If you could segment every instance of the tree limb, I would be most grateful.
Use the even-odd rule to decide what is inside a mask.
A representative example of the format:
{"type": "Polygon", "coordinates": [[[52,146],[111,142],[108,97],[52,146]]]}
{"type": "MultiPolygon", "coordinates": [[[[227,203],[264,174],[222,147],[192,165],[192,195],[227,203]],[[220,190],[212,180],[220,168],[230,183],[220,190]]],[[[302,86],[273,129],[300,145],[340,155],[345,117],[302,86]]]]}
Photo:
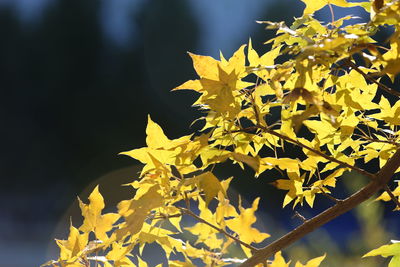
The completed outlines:
{"type": "Polygon", "coordinates": [[[310,147],[302,143],[287,136],[281,134],[275,131],[261,125],[256,126],[261,129],[265,132],[269,133],[289,142],[293,143],[314,153],[329,160],[329,161],[334,162],[353,170],[363,175],[373,179],[375,178],[375,175],[355,166],[342,161],[338,160],[335,158],[325,154],[324,153],[320,151],[310,147]]]}
{"type": "Polygon", "coordinates": [[[365,73],[355,64],[350,60],[348,59],[344,62],[360,74],[367,80],[378,85],[380,88],[390,94],[400,97],[400,92],[396,91],[373,78],[365,73]]]}
{"type": "Polygon", "coordinates": [[[400,149],[398,149],[388,162],[384,165],[380,171],[376,174],[374,179],[364,187],[344,200],[340,202],[316,216],[306,221],[301,225],[269,245],[255,252],[252,257],[251,257],[241,264],[240,267],[246,267],[255,266],[256,264],[264,262],[275,253],[287,247],[304,236],[337,217],[351,210],[374,195],[377,191],[385,186],[390,180],[394,173],[400,166],[400,149]]]}
{"type": "Polygon", "coordinates": [[[224,230],[210,223],[197,215],[190,210],[185,208],[182,208],[178,207],[184,215],[185,214],[189,215],[191,216],[200,222],[205,224],[221,233],[237,242],[245,247],[249,248],[250,250],[254,252],[257,251],[257,248],[256,248],[251,245],[244,242],[232,235],[228,233],[224,230]]]}

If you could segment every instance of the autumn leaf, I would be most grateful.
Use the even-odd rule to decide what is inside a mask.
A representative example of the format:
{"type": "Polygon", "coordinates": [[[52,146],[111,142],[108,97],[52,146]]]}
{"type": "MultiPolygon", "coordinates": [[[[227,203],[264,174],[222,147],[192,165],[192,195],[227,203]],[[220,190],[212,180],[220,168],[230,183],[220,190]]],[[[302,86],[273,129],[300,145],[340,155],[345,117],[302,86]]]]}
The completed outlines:
{"type": "Polygon", "coordinates": [[[245,56],[244,52],[245,44],[237,50],[229,60],[223,60],[219,61],[207,56],[195,55],[196,54],[189,53],[193,61],[193,65],[200,79],[196,81],[189,81],[173,89],[174,90],[178,90],[187,89],[194,90],[202,94],[200,98],[196,101],[194,105],[205,105],[216,112],[224,114],[232,119],[240,110],[240,103],[239,99],[236,99],[239,90],[251,85],[252,83],[241,81],[241,78],[245,76],[245,56]]]}
{"type": "Polygon", "coordinates": [[[293,207],[295,207],[298,203],[302,203],[302,201],[304,194],[303,187],[304,179],[304,175],[300,177],[297,173],[292,172],[288,172],[289,179],[280,179],[276,180],[273,184],[278,188],[284,190],[288,190],[288,192],[285,197],[283,203],[283,207],[284,207],[292,201],[294,200],[295,201],[293,207]]]}
{"type": "Polygon", "coordinates": [[[155,185],[144,191],[140,197],[135,197],[135,199],[121,201],[118,205],[119,214],[125,218],[125,222],[121,224],[117,232],[117,236],[120,238],[124,237],[127,234],[134,235],[138,233],[141,229],[150,211],[161,206],[165,202],[162,196],[159,192],[160,188],[159,185],[155,185]]]}
{"type": "Polygon", "coordinates": [[[296,262],[296,263],[295,267],[316,267],[320,266],[321,262],[325,259],[326,255],[324,255],[310,260],[305,264],[301,264],[300,262],[296,262]]]}
{"type": "Polygon", "coordinates": [[[389,263],[388,267],[396,267],[400,265],[400,243],[395,243],[388,245],[384,245],[367,253],[368,254],[363,255],[363,257],[377,256],[388,257],[392,257],[392,258],[389,263]]]}
{"type": "Polygon", "coordinates": [[[165,135],[161,127],[148,116],[148,121],[146,131],[147,136],[146,139],[147,147],[144,147],[120,153],[120,154],[129,156],[136,159],[145,164],[144,168],[142,170],[142,175],[152,170],[157,169],[157,166],[170,165],[186,165],[187,171],[190,172],[196,168],[191,166],[192,160],[196,157],[195,152],[198,147],[194,146],[195,142],[191,142],[190,136],[184,136],[180,138],[171,140],[165,135]],[[183,154],[181,150],[185,150],[191,146],[192,146],[193,150],[183,154]]]}
{"type": "Polygon", "coordinates": [[[207,172],[205,173],[200,175],[195,178],[199,180],[198,181],[199,187],[204,191],[206,204],[208,205],[211,200],[215,197],[217,196],[218,192],[223,191],[223,189],[218,179],[211,172],[207,172]]]}
{"type": "Polygon", "coordinates": [[[345,0],[300,0],[306,4],[306,7],[303,12],[303,15],[310,14],[312,14],[317,11],[321,9],[327,5],[332,4],[330,5],[335,5],[341,7],[348,7],[359,6],[362,4],[358,3],[350,3],[345,0]]]}
{"type": "MultiPolygon", "coordinates": [[[[239,202],[239,212],[240,210],[239,216],[232,219],[228,219],[226,222],[226,225],[239,236],[240,240],[248,244],[255,243],[259,243],[263,241],[270,236],[269,234],[260,232],[257,228],[251,226],[256,222],[257,218],[256,219],[255,212],[257,211],[260,198],[256,198],[253,202],[251,208],[243,208],[239,202]]],[[[247,248],[242,247],[248,255],[249,252],[247,248]]]]}
{"type": "Polygon", "coordinates": [[[288,262],[286,262],[282,255],[281,251],[278,251],[274,256],[274,260],[268,263],[268,266],[271,267],[289,267],[290,261],[288,262]]]}
{"type": "Polygon", "coordinates": [[[99,191],[98,187],[97,185],[89,196],[90,204],[85,204],[78,198],[80,207],[84,218],[84,222],[80,228],[80,230],[87,233],[91,232],[95,233],[96,237],[101,240],[105,241],[109,238],[106,233],[112,229],[113,225],[118,219],[120,216],[115,213],[109,213],[102,215],[102,211],[105,207],[103,198],[99,191]]]}
{"type": "MultiPolygon", "coordinates": [[[[71,225],[70,228],[70,232],[67,240],[56,240],[58,246],[59,246],[60,250],[60,254],[59,261],[66,261],[69,263],[73,263],[78,260],[79,256],[83,253],[83,251],[87,244],[88,243],[89,233],[80,233],[79,230],[71,225]]],[[[77,264],[76,262],[76,266],[83,266],[78,263],[77,264]]]]}

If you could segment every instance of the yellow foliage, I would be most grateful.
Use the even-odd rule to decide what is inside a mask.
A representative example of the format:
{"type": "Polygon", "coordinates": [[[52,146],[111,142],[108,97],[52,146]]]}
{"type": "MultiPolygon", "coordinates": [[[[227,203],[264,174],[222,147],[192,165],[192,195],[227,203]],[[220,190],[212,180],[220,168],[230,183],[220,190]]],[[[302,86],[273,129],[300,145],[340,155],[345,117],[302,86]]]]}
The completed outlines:
{"type": "MultiPolygon", "coordinates": [[[[56,240],[60,250],[59,259],[45,264],[56,266],[89,266],[94,260],[98,266],[149,266],[141,254],[146,246],[155,243],[162,249],[165,260],[169,266],[194,267],[200,262],[206,266],[223,266],[244,261],[241,256],[251,257],[260,245],[270,234],[262,232],[255,226],[260,198],[255,199],[250,208],[243,208],[240,197],[237,207],[229,198],[229,185],[232,179],[220,180],[213,172],[216,165],[229,161],[243,168],[251,167],[255,177],[266,178],[278,189],[287,191],[282,201],[284,207],[293,202],[293,208],[306,202],[311,209],[318,194],[340,202],[329,195],[335,190],[336,184],[347,170],[366,174],[358,165],[379,163],[382,168],[400,146],[400,93],[382,82],[386,76],[393,82],[400,72],[400,1],[392,0],[365,2],[349,2],[345,0],[301,0],[305,5],[303,16],[296,18],[290,27],[283,22],[260,22],[277,31],[277,35],[266,43],[272,44],[272,49],[262,55],[255,51],[251,40],[237,49],[228,60],[221,54],[219,60],[206,56],[189,53],[199,79],[185,82],[172,90],[192,90],[200,95],[194,105],[204,112],[202,129],[192,134],[175,139],[168,138],[161,127],[148,116],[146,131],[146,146],[121,153],[137,160],[144,164],[140,177],[128,184],[135,192],[134,198],[120,201],[116,208],[119,213],[102,213],[106,205],[97,185],[90,195],[88,204],[78,199],[84,221],[79,228],[71,227],[67,240],[56,240]],[[326,24],[315,19],[314,13],[326,6],[361,7],[371,13],[370,23],[350,23],[353,16],[337,18],[326,24]],[[380,26],[390,26],[394,30],[388,41],[388,48],[378,45],[373,38],[380,26]],[[298,148],[295,156],[291,153],[294,147],[298,148]],[[133,255],[133,251],[139,251],[139,255],[133,255]],[[281,58],[287,60],[279,64],[281,58]]],[[[399,244],[395,243],[369,252],[364,256],[392,257],[389,266],[400,266],[399,244]]],[[[281,252],[277,252],[273,260],[267,262],[269,267],[287,267],[291,262],[283,258],[281,252]]],[[[304,263],[296,262],[295,267],[317,267],[325,259],[324,255],[304,263]]],[[[385,191],[376,200],[388,201],[392,198],[385,191]]],[[[391,193],[400,200],[400,186],[391,193]]]]}

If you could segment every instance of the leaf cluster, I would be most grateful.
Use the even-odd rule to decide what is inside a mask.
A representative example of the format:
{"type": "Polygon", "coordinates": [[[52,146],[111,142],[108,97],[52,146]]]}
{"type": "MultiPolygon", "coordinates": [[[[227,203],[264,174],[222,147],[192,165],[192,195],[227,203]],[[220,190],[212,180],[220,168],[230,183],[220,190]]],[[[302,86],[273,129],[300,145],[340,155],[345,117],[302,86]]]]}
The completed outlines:
{"type": "MultiPolygon", "coordinates": [[[[259,198],[255,199],[250,207],[243,207],[241,201],[234,207],[227,194],[232,178],[221,180],[213,172],[215,166],[227,161],[254,170],[254,177],[261,177],[273,169],[281,175],[271,178],[276,188],[287,192],[281,206],[306,204],[312,208],[318,196],[327,197],[338,205],[343,201],[334,197],[335,185],[345,172],[357,172],[373,180],[380,178],[359,167],[377,163],[382,170],[389,164],[393,174],[400,171],[399,164],[388,163],[400,146],[400,93],[380,82],[387,77],[393,82],[400,71],[400,1],[392,0],[350,3],[344,0],[302,0],[306,5],[303,16],[295,19],[291,27],[282,22],[261,21],[269,29],[276,30],[276,37],[266,42],[272,46],[270,52],[260,55],[253,49],[251,39],[247,45],[243,45],[228,59],[221,54],[220,59],[189,53],[199,79],[188,81],[172,90],[192,90],[200,95],[194,105],[204,112],[202,129],[190,135],[174,139],[168,138],[160,126],[148,117],[146,147],[120,153],[140,161],[144,166],[138,179],[127,185],[136,191],[135,196],[118,204],[115,213],[103,213],[104,201],[97,186],[89,197],[89,204],[79,201],[84,221],[78,229],[71,225],[68,240],[56,240],[61,252],[58,259],[46,264],[56,266],[89,266],[93,263],[102,266],[148,266],[140,256],[144,247],[151,243],[157,243],[164,252],[164,260],[170,266],[222,266],[239,263],[247,267],[246,258],[251,259],[259,249],[259,244],[271,235],[254,227],[259,198]],[[335,19],[332,12],[332,21],[325,24],[314,18],[313,13],[327,5],[364,8],[372,15],[369,23],[353,23],[347,26],[345,22],[354,20],[352,16],[335,19]],[[380,27],[391,27],[393,31],[386,44],[378,44],[373,36],[380,27]],[[300,147],[301,153],[295,157],[288,151],[293,146],[300,147]],[[132,255],[133,249],[138,249],[140,255],[132,255]],[[189,227],[186,218],[195,222],[189,227]],[[289,58],[282,63],[281,58],[289,58]],[[186,238],[189,233],[194,238],[186,238]]],[[[392,262],[397,262],[399,253],[397,243],[370,252],[364,256],[394,256],[392,262]]],[[[289,266],[277,248],[273,261],[267,254],[258,266],[289,266]]],[[[392,193],[386,185],[386,192],[377,199],[398,201],[400,190],[398,186],[392,193]]],[[[321,256],[302,264],[298,262],[294,266],[318,266],[325,256],[321,256]]]]}

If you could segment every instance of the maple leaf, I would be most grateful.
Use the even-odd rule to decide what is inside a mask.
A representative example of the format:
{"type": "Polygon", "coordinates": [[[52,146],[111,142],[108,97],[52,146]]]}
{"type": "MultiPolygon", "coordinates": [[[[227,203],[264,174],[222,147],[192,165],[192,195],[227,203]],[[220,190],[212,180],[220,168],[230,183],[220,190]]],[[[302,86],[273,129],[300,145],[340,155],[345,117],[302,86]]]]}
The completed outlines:
{"type": "MultiPolygon", "coordinates": [[[[221,248],[223,243],[223,239],[216,234],[220,233],[215,229],[204,223],[198,222],[193,226],[189,227],[185,227],[185,229],[197,237],[196,243],[202,243],[206,245],[210,249],[216,249],[221,248]]],[[[212,212],[207,207],[207,203],[200,198],[198,199],[198,207],[200,211],[199,217],[210,223],[214,225],[218,225],[216,218],[216,214],[212,212]]]]}
{"type": "Polygon", "coordinates": [[[163,196],[159,193],[160,187],[159,185],[154,185],[147,188],[139,188],[143,190],[141,190],[140,194],[136,194],[134,199],[129,200],[121,201],[118,205],[119,214],[125,218],[125,222],[120,225],[117,234],[118,238],[122,238],[127,234],[134,235],[138,233],[142,228],[145,221],[150,211],[163,205],[164,201],[163,196]]]}
{"type": "MultiPolygon", "coordinates": [[[[287,190],[282,207],[293,202],[293,207],[305,201],[312,209],[317,194],[328,195],[344,172],[352,170],[379,179],[382,172],[378,171],[374,177],[355,165],[362,161],[366,163],[376,158],[381,168],[395,155],[400,137],[400,101],[386,98],[388,93],[398,97],[398,90],[389,88],[381,78],[386,75],[393,81],[400,72],[400,59],[399,22],[400,0],[377,0],[353,3],[346,0],[301,0],[306,4],[302,18],[296,18],[290,27],[284,23],[262,22],[268,24],[267,28],[277,30],[277,36],[268,42],[273,48],[267,53],[257,54],[250,39],[246,54],[244,44],[227,60],[220,52],[220,59],[189,53],[199,79],[188,81],[172,90],[193,90],[200,94],[194,105],[204,112],[202,129],[192,135],[173,139],[168,138],[161,127],[148,116],[146,131],[146,146],[122,153],[140,161],[145,165],[139,178],[130,184],[135,190],[135,197],[118,203],[118,213],[102,214],[105,201],[96,187],[89,197],[89,205],[79,201],[84,221],[79,230],[71,226],[68,240],[57,240],[60,250],[60,259],[46,264],[70,267],[82,267],[93,261],[104,267],[119,266],[150,266],[141,256],[147,244],[158,243],[171,266],[224,266],[228,264],[243,263],[244,259],[228,258],[233,243],[239,243],[246,256],[255,259],[263,254],[264,248],[253,255],[250,244],[263,242],[269,235],[252,226],[257,222],[256,213],[260,199],[256,198],[250,208],[243,208],[240,195],[237,207],[229,203],[227,192],[231,178],[221,182],[209,169],[229,159],[243,168],[245,164],[254,169],[255,177],[274,168],[283,175],[287,173],[288,179],[278,179],[273,183],[278,189],[287,190]],[[371,12],[371,22],[346,25],[355,16],[345,16],[326,24],[315,19],[313,14],[327,5],[343,7],[359,6],[371,12]],[[389,39],[389,50],[371,38],[381,25],[389,25],[394,32],[389,39]],[[295,146],[303,152],[298,159],[283,155],[295,146]],[[188,242],[177,239],[175,235],[185,236],[182,228],[196,237],[188,242]],[[195,218],[197,223],[190,227],[183,227],[187,216],[195,218]],[[285,63],[276,63],[278,57],[285,59],[285,63]],[[88,241],[92,231],[96,240],[88,241]],[[132,251],[138,251],[139,255],[131,255],[132,251]]],[[[363,257],[380,255],[384,257],[392,256],[389,267],[400,265],[400,247],[396,244],[383,246],[368,253],[363,257]]],[[[267,254],[262,261],[272,267],[288,267],[291,261],[286,262],[279,250],[272,261],[267,260],[267,254]]],[[[307,232],[295,230],[270,246],[274,250],[279,243],[291,242],[307,232]]],[[[295,267],[316,267],[325,259],[324,255],[304,263],[296,262],[295,267]]],[[[356,197],[365,191],[361,190],[335,205],[356,205],[356,197]]],[[[345,210],[334,208],[320,215],[328,221],[345,210]]],[[[306,229],[319,218],[306,220],[299,230],[306,229]]],[[[390,201],[389,195],[385,191],[376,200],[390,201]]],[[[400,197],[400,186],[392,192],[395,197],[400,197]]]]}
{"type": "Polygon", "coordinates": [[[382,95],[379,103],[380,109],[380,113],[369,115],[373,118],[383,120],[392,125],[400,125],[400,101],[397,101],[392,107],[389,102],[388,99],[383,96],[382,95]]]}
{"type": "MultiPolygon", "coordinates": [[[[67,240],[55,240],[60,249],[60,254],[59,261],[65,261],[68,263],[74,264],[78,259],[83,252],[84,249],[88,243],[89,233],[80,233],[79,230],[71,225],[70,228],[70,232],[67,240]]],[[[77,263],[76,263],[76,266],[84,266],[77,263]]]]}
{"type": "Polygon", "coordinates": [[[389,263],[388,267],[395,267],[400,266],[400,243],[395,243],[388,245],[384,245],[367,253],[368,254],[363,255],[363,257],[376,256],[388,257],[392,257],[392,258],[389,263]]]}
{"type": "Polygon", "coordinates": [[[201,188],[204,192],[206,205],[208,205],[211,200],[218,195],[218,192],[223,192],[223,194],[226,194],[221,185],[221,184],[218,179],[214,174],[210,172],[206,172],[195,177],[197,181],[199,188],[201,188]]]}
{"type": "Polygon", "coordinates": [[[274,256],[274,260],[270,262],[268,262],[268,266],[271,267],[289,267],[290,261],[288,262],[286,262],[282,255],[281,251],[277,251],[274,256]]]}
{"type": "Polygon", "coordinates": [[[322,255],[324,256],[317,257],[313,259],[310,260],[305,264],[304,265],[299,262],[296,262],[296,263],[295,267],[316,267],[320,266],[321,262],[325,259],[326,255],[322,255]]]}
{"type": "Polygon", "coordinates": [[[251,85],[252,83],[240,81],[246,75],[245,68],[245,57],[244,50],[245,44],[238,49],[228,61],[224,60],[219,61],[207,56],[196,55],[191,53],[189,53],[193,61],[193,65],[200,79],[195,81],[191,80],[173,89],[174,90],[179,90],[186,89],[195,90],[203,95],[193,104],[195,105],[206,105],[212,110],[226,115],[230,118],[233,118],[240,110],[240,103],[236,98],[239,90],[251,85]]]}
{"type": "Polygon", "coordinates": [[[111,250],[107,253],[106,258],[114,263],[115,266],[126,266],[124,265],[130,266],[130,265],[134,266],[130,259],[129,260],[128,256],[132,256],[131,251],[133,248],[135,244],[134,243],[126,245],[122,243],[118,242],[113,242],[111,245],[111,250]]]}
{"type": "Polygon", "coordinates": [[[345,0],[300,0],[306,4],[306,7],[303,12],[303,15],[310,14],[312,14],[317,11],[321,9],[327,5],[332,4],[330,5],[335,5],[341,7],[346,7],[361,6],[361,3],[350,3],[345,0]]]}
{"type": "MultiPolygon", "coordinates": [[[[257,218],[256,219],[255,212],[257,211],[260,198],[256,198],[253,202],[252,206],[246,209],[241,206],[241,200],[239,204],[239,212],[240,210],[239,216],[235,217],[236,218],[226,220],[226,225],[239,236],[240,240],[248,244],[255,243],[259,243],[263,241],[270,236],[269,234],[260,232],[261,231],[251,226],[256,222],[257,218]]],[[[248,248],[242,247],[247,255],[249,252],[248,248]]]]}
{"type": "Polygon", "coordinates": [[[284,190],[288,190],[288,192],[285,197],[283,203],[283,207],[284,207],[292,201],[295,200],[294,204],[294,208],[299,202],[302,203],[303,195],[304,195],[303,188],[304,179],[304,175],[300,177],[297,173],[289,172],[288,173],[289,179],[280,179],[276,180],[273,184],[278,188],[284,190]]]}
{"type": "Polygon", "coordinates": [[[84,218],[84,222],[80,228],[81,231],[86,232],[91,232],[95,233],[96,237],[101,240],[105,241],[109,238],[106,233],[112,229],[113,225],[118,219],[120,216],[115,213],[109,213],[102,215],[102,211],[105,207],[103,198],[99,191],[98,187],[97,185],[88,198],[90,202],[89,204],[85,204],[78,198],[82,214],[84,218]]]}
{"type": "Polygon", "coordinates": [[[180,171],[185,173],[194,171],[196,168],[190,165],[196,156],[197,158],[196,151],[199,147],[196,142],[192,142],[190,139],[191,136],[184,136],[180,138],[171,140],[165,135],[161,127],[151,119],[149,114],[146,130],[147,135],[146,140],[147,147],[144,147],[120,153],[120,154],[129,156],[145,164],[144,168],[142,170],[142,175],[148,172],[164,165],[173,165],[177,166],[186,165],[186,168],[180,169],[180,171]],[[187,151],[186,153],[182,151],[187,151]]]}

